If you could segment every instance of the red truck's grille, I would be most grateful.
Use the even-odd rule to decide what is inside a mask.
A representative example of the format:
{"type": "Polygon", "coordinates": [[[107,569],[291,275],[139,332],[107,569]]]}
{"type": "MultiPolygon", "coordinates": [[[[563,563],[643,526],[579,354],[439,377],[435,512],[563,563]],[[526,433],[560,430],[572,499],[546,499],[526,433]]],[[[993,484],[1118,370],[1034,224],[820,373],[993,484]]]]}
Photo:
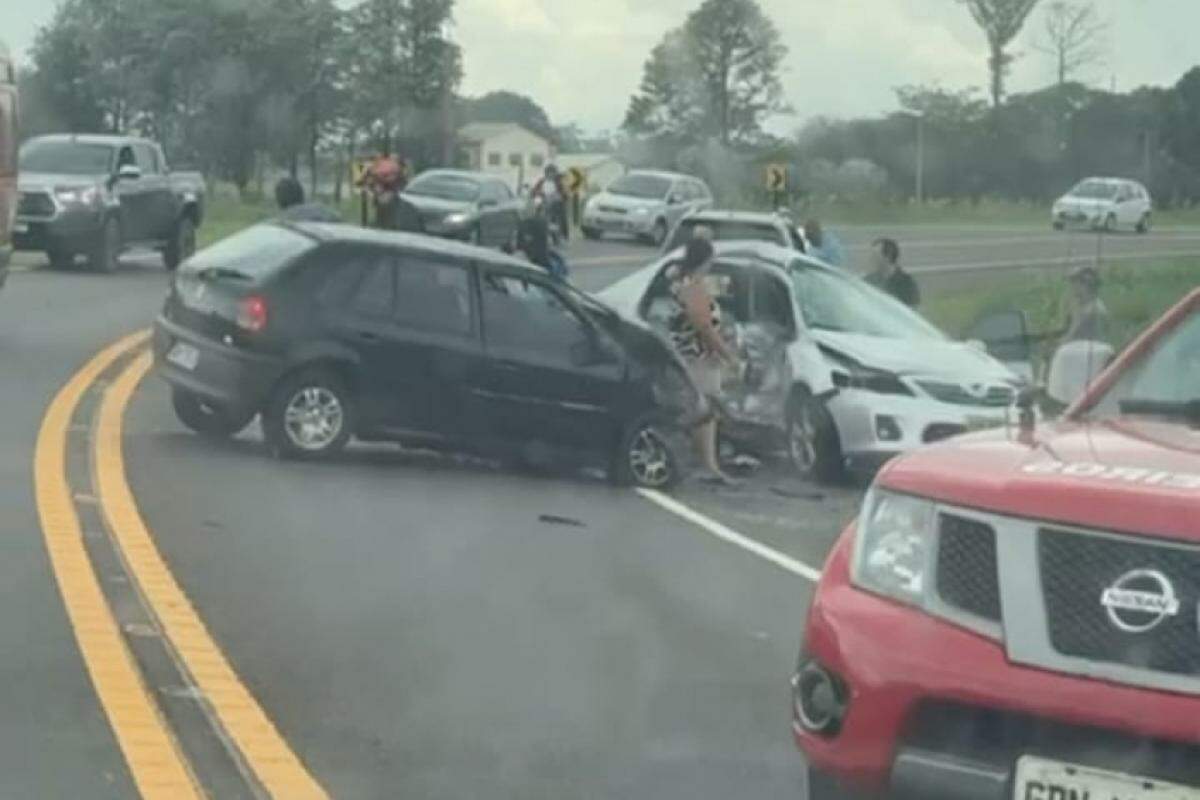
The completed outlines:
{"type": "Polygon", "coordinates": [[[1059,654],[1179,675],[1200,676],[1200,631],[1197,611],[1200,606],[1200,550],[1155,542],[1043,529],[1038,533],[1038,549],[1050,642],[1059,654]]]}
{"type": "Polygon", "coordinates": [[[993,528],[985,523],[942,512],[939,517],[939,537],[936,578],[937,590],[942,600],[952,607],[993,622],[1001,622],[1001,605],[997,563],[996,534],[993,528]]]}

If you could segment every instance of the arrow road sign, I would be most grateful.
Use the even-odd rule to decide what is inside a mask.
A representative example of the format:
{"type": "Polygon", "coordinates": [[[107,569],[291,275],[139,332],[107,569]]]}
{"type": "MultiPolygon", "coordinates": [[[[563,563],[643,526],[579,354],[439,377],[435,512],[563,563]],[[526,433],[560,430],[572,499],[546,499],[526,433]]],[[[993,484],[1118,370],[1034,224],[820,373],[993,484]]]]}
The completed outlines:
{"type": "Polygon", "coordinates": [[[785,164],[769,164],[766,170],[766,184],[768,191],[779,193],[786,191],[788,184],[788,166],[785,164]]]}

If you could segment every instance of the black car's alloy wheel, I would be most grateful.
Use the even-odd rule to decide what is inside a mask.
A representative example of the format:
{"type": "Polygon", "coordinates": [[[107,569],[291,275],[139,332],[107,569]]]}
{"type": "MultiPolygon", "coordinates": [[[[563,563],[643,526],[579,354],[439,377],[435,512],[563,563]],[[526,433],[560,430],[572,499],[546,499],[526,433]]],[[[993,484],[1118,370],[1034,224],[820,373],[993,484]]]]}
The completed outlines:
{"type": "Polygon", "coordinates": [[[648,419],[631,426],[614,455],[614,462],[610,471],[613,481],[620,485],[662,490],[672,488],[680,478],[677,458],[662,426],[655,420],[648,419]]]}
{"type": "Polygon", "coordinates": [[[272,452],[278,456],[289,458],[320,458],[334,455],[345,447],[353,430],[353,404],[351,396],[344,383],[334,374],[321,368],[303,371],[284,379],[273,394],[263,418],[264,435],[272,452]]]}

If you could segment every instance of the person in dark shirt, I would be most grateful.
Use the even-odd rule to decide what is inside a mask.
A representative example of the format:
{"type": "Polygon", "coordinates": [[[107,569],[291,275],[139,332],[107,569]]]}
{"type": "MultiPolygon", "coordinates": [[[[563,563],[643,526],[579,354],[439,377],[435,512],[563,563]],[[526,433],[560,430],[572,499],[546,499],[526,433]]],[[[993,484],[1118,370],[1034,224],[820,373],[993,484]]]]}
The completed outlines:
{"type": "Polygon", "coordinates": [[[344,221],[335,211],[319,203],[306,203],[303,187],[295,178],[288,176],[279,180],[275,187],[275,198],[280,211],[278,219],[295,222],[310,222],[339,223],[344,221]]]}
{"type": "Polygon", "coordinates": [[[866,278],[867,282],[888,293],[910,307],[915,308],[920,304],[920,291],[915,279],[900,267],[900,247],[895,240],[888,238],[880,238],[873,243],[872,254],[874,269],[866,278]]]}

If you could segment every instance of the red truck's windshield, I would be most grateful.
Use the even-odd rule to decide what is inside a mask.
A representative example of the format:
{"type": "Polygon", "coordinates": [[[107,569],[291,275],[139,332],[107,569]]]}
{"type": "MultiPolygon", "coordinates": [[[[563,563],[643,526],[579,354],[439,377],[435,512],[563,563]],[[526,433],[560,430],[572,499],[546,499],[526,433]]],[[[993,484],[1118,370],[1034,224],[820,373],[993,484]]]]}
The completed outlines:
{"type": "Polygon", "coordinates": [[[1163,417],[1193,422],[1200,421],[1200,307],[1193,303],[1190,313],[1185,313],[1150,339],[1149,345],[1136,346],[1135,354],[1115,376],[1108,387],[1082,406],[1083,415],[1092,418],[1112,417],[1121,414],[1163,417]]]}

